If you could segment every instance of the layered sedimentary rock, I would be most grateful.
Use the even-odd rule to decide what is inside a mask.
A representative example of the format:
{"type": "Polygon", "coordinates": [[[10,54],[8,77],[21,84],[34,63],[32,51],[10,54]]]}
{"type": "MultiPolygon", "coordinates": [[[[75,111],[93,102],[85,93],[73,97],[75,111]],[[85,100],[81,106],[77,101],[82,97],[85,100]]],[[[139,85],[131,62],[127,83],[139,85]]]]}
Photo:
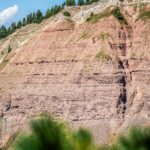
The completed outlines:
{"type": "MultiPolygon", "coordinates": [[[[0,71],[0,106],[1,128],[1,144],[6,141],[14,132],[28,121],[31,117],[45,113],[49,113],[61,118],[68,122],[72,127],[76,128],[80,126],[86,127],[91,129],[97,142],[106,143],[110,141],[114,134],[126,129],[131,124],[146,124],[150,122],[150,45],[150,20],[145,21],[141,20],[135,22],[131,15],[126,16],[128,24],[121,23],[113,16],[105,17],[94,23],[83,23],[78,25],[70,19],[66,18],[48,21],[27,40],[15,54],[11,57],[9,61],[0,71]]],[[[124,10],[130,13],[134,13],[134,9],[125,7],[124,10]]]]}

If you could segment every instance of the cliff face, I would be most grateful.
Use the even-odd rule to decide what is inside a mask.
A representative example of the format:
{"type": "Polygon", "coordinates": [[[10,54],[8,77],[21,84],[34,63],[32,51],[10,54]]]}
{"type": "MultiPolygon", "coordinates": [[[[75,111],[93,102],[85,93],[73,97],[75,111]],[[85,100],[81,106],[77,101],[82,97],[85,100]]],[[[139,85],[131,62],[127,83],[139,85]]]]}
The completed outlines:
{"type": "MultiPolygon", "coordinates": [[[[150,35],[150,20],[139,20],[135,22],[133,15],[135,11],[133,7],[125,7],[121,10],[128,23],[121,23],[112,15],[97,20],[92,23],[89,17],[89,22],[78,24],[70,19],[63,17],[60,19],[51,19],[40,25],[40,28],[36,27],[34,31],[30,36],[27,41],[20,46],[16,52],[15,47],[9,55],[7,61],[0,70],[0,106],[1,128],[1,144],[7,140],[18,128],[22,127],[27,120],[32,117],[44,113],[50,113],[62,118],[75,128],[81,126],[83,126],[91,129],[97,142],[106,143],[110,141],[114,134],[126,129],[131,124],[145,124],[150,123],[150,35]]],[[[1,44],[5,45],[9,38],[1,44]]]]}

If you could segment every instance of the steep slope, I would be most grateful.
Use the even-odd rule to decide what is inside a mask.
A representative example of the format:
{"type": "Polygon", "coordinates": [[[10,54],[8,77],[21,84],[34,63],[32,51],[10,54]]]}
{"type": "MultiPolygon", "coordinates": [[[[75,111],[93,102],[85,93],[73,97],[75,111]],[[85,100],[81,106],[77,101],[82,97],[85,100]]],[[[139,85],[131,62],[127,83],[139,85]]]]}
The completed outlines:
{"type": "Polygon", "coordinates": [[[108,143],[113,135],[127,128],[129,124],[145,124],[150,122],[150,45],[150,19],[135,21],[132,14],[136,14],[133,6],[128,7],[124,6],[122,10],[127,23],[124,23],[114,17],[112,11],[114,7],[107,8],[108,15],[101,14],[89,16],[88,21],[77,25],[71,18],[60,17],[60,14],[54,19],[49,20],[42,24],[39,29],[32,34],[28,41],[21,46],[10,59],[3,67],[0,71],[0,105],[1,127],[1,142],[5,142],[9,137],[31,117],[44,113],[51,113],[68,121],[73,128],[83,126],[91,129],[97,142],[108,143]]]}

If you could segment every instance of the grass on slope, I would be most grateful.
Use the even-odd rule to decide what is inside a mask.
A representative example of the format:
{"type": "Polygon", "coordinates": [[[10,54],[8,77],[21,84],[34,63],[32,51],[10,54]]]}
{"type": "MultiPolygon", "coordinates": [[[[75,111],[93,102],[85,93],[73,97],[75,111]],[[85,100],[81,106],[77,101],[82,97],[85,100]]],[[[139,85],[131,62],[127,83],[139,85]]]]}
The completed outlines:
{"type": "Polygon", "coordinates": [[[91,33],[87,30],[83,31],[83,32],[80,37],[79,39],[87,39],[91,37],[91,33]]]}
{"type": "Polygon", "coordinates": [[[8,48],[5,48],[2,52],[1,50],[0,59],[3,59],[1,63],[0,64],[0,70],[4,68],[6,66],[10,59],[10,58],[14,55],[9,53],[13,50],[12,49],[9,44],[8,48]]]}
{"type": "Polygon", "coordinates": [[[142,11],[139,16],[138,19],[139,21],[139,19],[143,20],[150,19],[150,10],[148,11],[142,11]]]}
{"type": "Polygon", "coordinates": [[[100,19],[111,16],[112,14],[113,16],[113,10],[110,8],[108,8],[102,12],[98,14],[91,13],[91,14],[87,19],[86,21],[89,23],[95,23],[99,21],[100,19]]]}
{"type": "Polygon", "coordinates": [[[112,59],[108,52],[104,49],[102,49],[97,53],[96,58],[102,60],[111,60],[112,59]]]}
{"type": "Polygon", "coordinates": [[[147,8],[148,4],[144,3],[146,4],[140,4],[138,13],[138,17],[137,17],[136,21],[141,20],[145,20],[150,19],[150,9],[147,8]]]}
{"type": "Polygon", "coordinates": [[[120,8],[118,7],[113,7],[115,8],[110,7],[108,8],[102,12],[98,14],[91,13],[91,14],[87,20],[85,20],[89,23],[93,23],[92,24],[97,22],[103,18],[113,16],[121,23],[127,24],[127,22],[122,13],[121,12],[120,8]]]}

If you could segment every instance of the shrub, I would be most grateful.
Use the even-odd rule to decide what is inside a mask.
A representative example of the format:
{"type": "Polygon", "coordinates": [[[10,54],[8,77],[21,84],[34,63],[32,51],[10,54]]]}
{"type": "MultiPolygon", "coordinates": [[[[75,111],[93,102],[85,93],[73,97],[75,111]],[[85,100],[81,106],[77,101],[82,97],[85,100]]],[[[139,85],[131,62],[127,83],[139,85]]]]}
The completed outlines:
{"type": "Polygon", "coordinates": [[[52,118],[46,117],[41,117],[43,118],[38,118],[31,121],[30,124],[30,132],[28,133],[21,133],[16,136],[14,136],[15,140],[13,141],[12,145],[10,144],[8,149],[15,150],[68,150],[150,150],[150,128],[133,128],[127,132],[117,140],[117,142],[109,146],[102,146],[98,148],[96,147],[92,137],[90,133],[86,130],[81,128],[75,132],[70,130],[65,124],[57,121],[52,118]]]}
{"type": "Polygon", "coordinates": [[[1,55],[4,55],[4,53],[5,52],[1,51],[1,55]]]}
{"type": "Polygon", "coordinates": [[[8,53],[10,53],[12,49],[9,44],[8,49],[8,53]]]}
{"type": "Polygon", "coordinates": [[[133,128],[129,130],[128,134],[125,135],[120,137],[118,140],[119,141],[112,146],[106,148],[106,150],[150,150],[150,128],[133,128]]]}
{"type": "Polygon", "coordinates": [[[93,137],[91,135],[87,130],[80,128],[78,131],[73,133],[73,138],[74,144],[73,144],[75,148],[74,150],[96,150],[96,149],[95,145],[93,141],[93,137]]]}
{"type": "Polygon", "coordinates": [[[71,16],[70,12],[66,11],[63,13],[63,15],[68,17],[71,16]]]}
{"type": "Polygon", "coordinates": [[[137,56],[135,52],[132,52],[131,54],[131,58],[136,58],[137,56]]]}
{"type": "Polygon", "coordinates": [[[32,133],[28,134],[23,133],[19,135],[18,136],[15,142],[14,146],[14,150],[44,150],[49,149],[62,150],[66,148],[64,147],[68,147],[70,146],[68,142],[69,140],[69,131],[67,130],[66,129],[64,125],[55,121],[55,120],[47,118],[41,118],[39,119],[35,119],[30,122],[30,126],[31,132],[32,133]]]}
{"type": "Polygon", "coordinates": [[[113,14],[116,19],[120,22],[126,24],[128,24],[126,20],[122,14],[119,7],[117,7],[114,11],[114,13],[113,14]]]}

